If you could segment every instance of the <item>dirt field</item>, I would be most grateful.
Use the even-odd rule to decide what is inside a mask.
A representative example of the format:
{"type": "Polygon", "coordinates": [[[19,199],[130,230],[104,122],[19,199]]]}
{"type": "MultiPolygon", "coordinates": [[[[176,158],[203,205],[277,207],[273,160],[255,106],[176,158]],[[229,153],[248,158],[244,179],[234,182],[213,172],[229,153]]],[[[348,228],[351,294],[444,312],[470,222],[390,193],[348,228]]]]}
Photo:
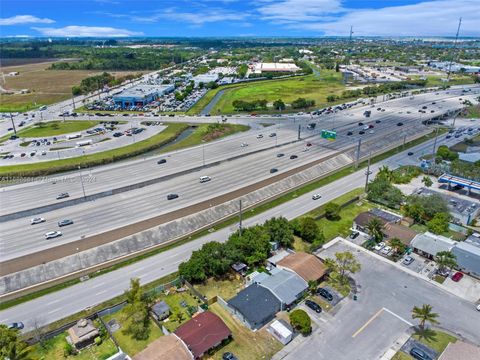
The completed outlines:
{"type": "MultiPolygon", "coordinates": [[[[16,91],[24,89],[28,89],[32,92],[25,94],[14,94],[10,95],[0,94],[0,111],[26,111],[37,106],[53,103],[67,99],[71,97],[71,90],[72,86],[80,84],[81,80],[85,78],[103,72],[101,71],[77,70],[46,70],[53,62],[38,63],[16,66],[1,67],[1,71],[5,75],[0,78],[0,86],[6,90],[16,91]],[[11,72],[19,72],[18,76],[6,76],[11,72]]],[[[122,76],[133,72],[109,72],[116,76],[122,76]]]]}

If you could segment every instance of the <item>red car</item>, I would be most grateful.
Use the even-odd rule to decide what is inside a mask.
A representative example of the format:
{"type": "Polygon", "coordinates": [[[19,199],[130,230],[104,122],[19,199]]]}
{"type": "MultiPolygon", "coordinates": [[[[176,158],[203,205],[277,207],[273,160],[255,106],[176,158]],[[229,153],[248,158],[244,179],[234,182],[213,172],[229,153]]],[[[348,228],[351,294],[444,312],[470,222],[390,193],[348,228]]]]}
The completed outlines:
{"type": "Polygon", "coordinates": [[[459,282],[463,277],[464,276],[463,273],[459,272],[457,272],[452,276],[452,280],[456,282],[459,282]]]}

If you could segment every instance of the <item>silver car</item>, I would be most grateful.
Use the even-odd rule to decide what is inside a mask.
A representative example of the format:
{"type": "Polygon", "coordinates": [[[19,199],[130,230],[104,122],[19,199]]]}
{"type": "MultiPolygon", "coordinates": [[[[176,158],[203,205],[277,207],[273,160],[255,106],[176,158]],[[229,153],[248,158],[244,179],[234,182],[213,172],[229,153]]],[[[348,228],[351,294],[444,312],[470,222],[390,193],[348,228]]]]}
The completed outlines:
{"type": "Polygon", "coordinates": [[[50,239],[55,238],[61,236],[62,236],[62,232],[58,231],[53,231],[45,233],[45,239],[50,239]]]}

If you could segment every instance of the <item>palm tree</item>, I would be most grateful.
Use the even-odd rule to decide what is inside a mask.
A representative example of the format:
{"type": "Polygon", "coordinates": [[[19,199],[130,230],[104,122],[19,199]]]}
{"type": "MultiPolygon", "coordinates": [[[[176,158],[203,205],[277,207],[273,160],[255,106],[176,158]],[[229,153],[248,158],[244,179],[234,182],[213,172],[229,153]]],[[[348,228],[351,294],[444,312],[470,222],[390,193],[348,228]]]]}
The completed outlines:
{"type": "Polygon", "coordinates": [[[368,234],[373,237],[376,243],[377,243],[383,240],[384,236],[383,232],[382,231],[383,227],[383,223],[377,218],[372,218],[368,223],[366,227],[368,234]]]}
{"type": "Polygon", "coordinates": [[[456,257],[454,254],[449,251],[441,251],[436,254],[435,260],[436,262],[439,266],[439,271],[442,272],[446,267],[450,270],[455,267],[457,266],[456,257]]]}
{"type": "Polygon", "coordinates": [[[425,323],[428,322],[433,325],[433,324],[437,324],[439,323],[437,319],[439,315],[436,313],[432,312],[432,306],[428,304],[423,304],[422,308],[415,306],[413,307],[412,312],[412,318],[415,319],[419,319],[420,323],[419,324],[420,329],[423,331],[425,328],[425,323]]]}
{"type": "Polygon", "coordinates": [[[309,291],[312,295],[316,293],[317,287],[317,281],[313,280],[309,280],[308,283],[308,287],[309,291]]]}
{"type": "Polygon", "coordinates": [[[433,184],[433,183],[430,177],[426,176],[425,175],[422,179],[422,183],[427,187],[431,187],[433,184]]]}
{"type": "Polygon", "coordinates": [[[393,171],[389,169],[389,167],[385,165],[380,168],[378,174],[377,172],[377,177],[380,178],[382,178],[390,182],[392,181],[393,177],[393,171]]]}
{"type": "Polygon", "coordinates": [[[406,246],[402,243],[400,239],[396,238],[392,238],[389,242],[390,246],[394,249],[396,253],[401,253],[402,255],[405,250],[406,246]]]}

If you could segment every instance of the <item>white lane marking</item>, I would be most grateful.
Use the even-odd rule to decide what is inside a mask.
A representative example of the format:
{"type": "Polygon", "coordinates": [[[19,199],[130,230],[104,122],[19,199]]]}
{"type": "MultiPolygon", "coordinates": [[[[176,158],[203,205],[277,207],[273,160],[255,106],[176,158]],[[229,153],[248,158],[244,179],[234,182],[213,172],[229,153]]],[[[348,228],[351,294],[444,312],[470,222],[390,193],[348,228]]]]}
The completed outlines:
{"type": "Polygon", "coordinates": [[[383,308],[383,310],[389,313],[405,323],[410,326],[413,326],[413,324],[407,320],[390,310],[386,308],[383,308]]]}
{"type": "Polygon", "coordinates": [[[47,305],[51,305],[57,303],[61,301],[61,299],[57,299],[57,300],[52,301],[47,304],[47,305]]]}
{"type": "Polygon", "coordinates": [[[60,308],[58,308],[53,310],[52,310],[47,313],[47,314],[51,314],[60,310],[60,308]]]}
{"type": "Polygon", "coordinates": [[[96,295],[100,295],[107,292],[109,290],[102,290],[104,291],[97,292],[96,295]]]}

